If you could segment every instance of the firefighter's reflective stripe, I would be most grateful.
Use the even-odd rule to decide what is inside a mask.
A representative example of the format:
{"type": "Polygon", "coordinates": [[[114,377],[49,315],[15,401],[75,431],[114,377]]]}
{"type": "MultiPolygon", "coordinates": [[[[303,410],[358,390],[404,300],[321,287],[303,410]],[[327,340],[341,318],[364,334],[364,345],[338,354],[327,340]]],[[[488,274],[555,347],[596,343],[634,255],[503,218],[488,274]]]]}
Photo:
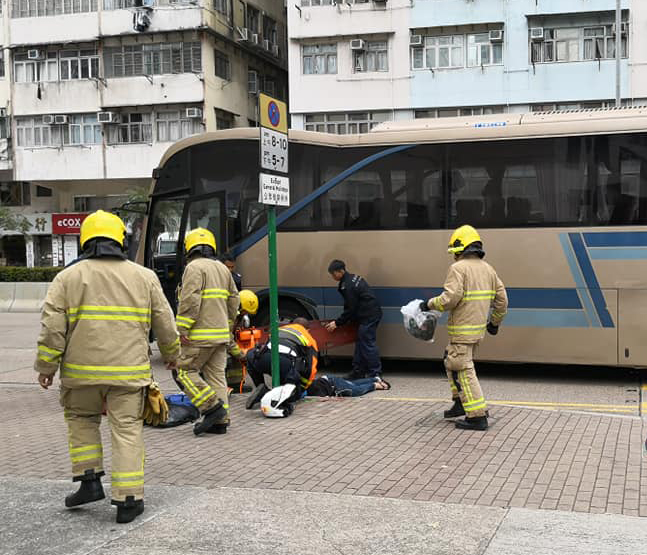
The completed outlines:
{"type": "Polygon", "coordinates": [[[435,309],[441,312],[444,312],[444,308],[441,301],[440,297],[437,297],[432,300],[432,304],[434,308],[435,309]]]}
{"type": "Polygon", "coordinates": [[[178,372],[178,379],[185,388],[190,397],[191,403],[197,408],[201,406],[206,401],[211,398],[217,393],[208,385],[200,391],[200,390],[191,379],[185,370],[179,369],[178,372]]]}
{"type": "Polygon", "coordinates": [[[205,299],[219,298],[222,299],[228,299],[230,295],[229,291],[226,289],[210,288],[212,289],[204,289],[201,294],[201,297],[205,299]]]}
{"type": "Polygon", "coordinates": [[[67,308],[67,317],[70,322],[74,322],[80,320],[106,320],[133,321],[151,323],[151,312],[150,308],[144,308],[124,306],[108,306],[80,305],[82,306],[67,308]]]}
{"type": "Polygon", "coordinates": [[[494,300],[496,292],[493,290],[472,290],[470,291],[465,291],[462,300],[465,301],[494,300]]]}
{"type": "Polygon", "coordinates": [[[61,357],[64,352],[41,345],[38,345],[38,359],[47,362],[57,362],[61,357]]]}
{"type": "Polygon", "coordinates": [[[464,370],[460,372],[458,372],[458,379],[466,398],[466,400],[463,404],[466,413],[470,413],[479,410],[484,410],[486,407],[486,403],[484,397],[482,396],[477,399],[474,399],[470,381],[464,370]]]}
{"type": "Polygon", "coordinates": [[[174,354],[179,351],[180,343],[179,339],[176,339],[174,342],[169,345],[165,345],[158,343],[159,348],[162,354],[168,355],[170,354],[174,354]]]}
{"type": "Polygon", "coordinates": [[[101,460],[103,455],[102,445],[98,444],[94,444],[81,447],[70,447],[69,451],[71,460],[73,464],[90,460],[101,460]]]}
{"type": "Polygon", "coordinates": [[[480,324],[476,325],[447,325],[448,335],[461,335],[465,336],[474,335],[479,335],[483,333],[486,328],[486,324],[480,324]]]}
{"type": "Polygon", "coordinates": [[[75,364],[64,362],[62,370],[62,377],[93,380],[104,380],[125,381],[139,379],[146,379],[151,377],[151,369],[150,364],[139,365],[135,366],[106,366],[84,365],[75,364]]]}
{"type": "Polygon", "coordinates": [[[112,487],[114,488],[118,487],[125,488],[140,487],[144,485],[144,471],[138,471],[136,472],[112,472],[112,487]]]}
{"type": "Polygon", "coordinates": [[[285,332],[297,338],[297,339],[301,344],[305,346],[309,346],[309,342],[308,341],[303,335],[303,334],[298,331],[288,327],[283,327],[279,330],[285,332]]]}
{"type": "Polygon", "coordinates": [[[230,339],[230,333],[229,328],[217,328],[213,329],[190,329],[189,334],[189,340],[205,340],[230,339]]]}
{"type": "Polygon", "coordinates": [[[194,325],[196,320],[186,317],[180,316],[176,316],[176,325],[179,326],[189,329],[194,325]]]}

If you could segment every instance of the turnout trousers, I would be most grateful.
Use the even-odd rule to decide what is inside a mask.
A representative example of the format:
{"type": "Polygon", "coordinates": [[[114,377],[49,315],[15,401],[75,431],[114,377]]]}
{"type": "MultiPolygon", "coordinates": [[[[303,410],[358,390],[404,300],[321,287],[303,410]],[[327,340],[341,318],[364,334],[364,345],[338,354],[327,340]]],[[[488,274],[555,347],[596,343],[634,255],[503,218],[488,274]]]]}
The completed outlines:
{"type": "Polygon", "coordinates": [[[227,411],[225,419],[217,424],[228,424],[230,420],[225,370],[228,344],[224,343],[210,347],[200,347],[182,346],[177,365],[176,381],[189,397],[193,405],[203,414],[217,404],[220,399],[227,411]]]}
{"type": "Polygon", "coordinates": [[[473,358],[478,344],[450,343],[445,353],[444,362],[452,394],[453,400],[460,399],[464,408],[467,418],[473,418],[485,416],[487,407],[476,373],[473,358]]]}
{"type": "Polygon", "coordinates": [[[144,487],[144,445],[142,432],[143,426],[142,418],[146,388],[142,387],[96,385],[71,388],[61,387],[61,402],[68,427],[69,450],[71,459],[73,480],[78,481],[87,470],[93,470],[98,477],[104,474],[102,442],[100,432],[101,417],[105,398],[111,434],[112,452],[112,500],[124,502],[127,496],[133,496],[135,500],[143,499],[144,487]]]}

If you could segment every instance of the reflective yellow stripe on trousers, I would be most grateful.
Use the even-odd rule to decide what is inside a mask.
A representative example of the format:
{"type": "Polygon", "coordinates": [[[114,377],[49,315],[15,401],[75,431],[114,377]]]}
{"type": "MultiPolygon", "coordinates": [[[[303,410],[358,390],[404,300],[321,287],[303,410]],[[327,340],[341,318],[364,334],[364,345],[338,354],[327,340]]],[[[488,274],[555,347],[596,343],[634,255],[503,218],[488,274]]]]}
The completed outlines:
{"type": "Polygon", "coordinates": [[[112,487],[119,487],[124,488],[135,487],[139,487],[144,485],[144,471],[130,472],[112,472],[112,487]]]}

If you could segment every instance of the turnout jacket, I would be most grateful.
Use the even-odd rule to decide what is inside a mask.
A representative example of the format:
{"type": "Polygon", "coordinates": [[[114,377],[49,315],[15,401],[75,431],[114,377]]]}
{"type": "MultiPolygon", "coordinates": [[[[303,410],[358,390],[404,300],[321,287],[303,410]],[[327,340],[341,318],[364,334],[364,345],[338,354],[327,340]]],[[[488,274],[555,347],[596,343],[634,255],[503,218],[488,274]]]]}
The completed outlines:
{"type": "Polygon", "coordinates": [[[179,349],[179,340],[174,325],[172,312],[155,273],[130,261],[111,258],[93,258],[79,261],[60,272],[49,287],[42,311],[40,333],[35,371],[51,376],[60,368],[63,387],[73,388],[90,385],[145,386],[151,382],[151,369],[149,355],[149,332],[152,326],[165,362],[176,360],[179,349]]]}
{"type": "Polygon", "coordinates": [[[230,270],[221,262],[211,258],[197,257],[189,261],[183,274],[176,321],[179,334],[188,338],[195,347],[206,347],[230,342],[231,335],[230,324],[237,316],[239,305],[239,294],[230,270]]]}
{"type": "Polygon", "coordinates": [[[439,311],[450,311],[448,322],[448,332],[451,343],[477,343],[484,337],[491,307],[490,322],[496,326],[500,325],[507,311],[508,301],[504,285],[491,265],[475,255],[467,255],[453,263],[449,269],[444,285],[444,290],[441,295],[433,298],[428,303],[429,307],[439,311]]]}
{"type": "Polygon", "coordinates": [[[338,290],[344,299],[344,311],[335,321],[336,325],[340,326],[350,321],[355,321],[361,324],[366,324],[381,319],[382,315],[381,306],[365,280],[361,276],[345,272],[338,285],[338,290]]]}

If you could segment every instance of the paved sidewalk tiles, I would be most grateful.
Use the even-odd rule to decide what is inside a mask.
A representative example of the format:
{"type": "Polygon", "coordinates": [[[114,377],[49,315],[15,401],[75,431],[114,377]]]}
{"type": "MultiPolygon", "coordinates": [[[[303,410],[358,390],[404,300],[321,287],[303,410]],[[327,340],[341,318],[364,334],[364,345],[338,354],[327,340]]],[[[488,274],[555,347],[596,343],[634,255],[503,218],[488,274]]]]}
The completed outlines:
{"type": "MultiPolygon", "coordinates": [[[[245,396],[235,395],[231,401],[233,423],[227,435],[194,437],[190,425],[164,430],[146,428],[145,435],[147,451],[146,484],[270,489],[275,490],[322,492],[451,503],[647,516],[647,459],[642,455],[645,429],[640,418],[498,406],[491,408],[493,425],[486,433],[455,430],[453,423],[440,418],[444,403],[389,401],[368,397],[357,399],[320,399],[302,402],[288,419],[265,419],[258,410],[244,410],[245,396]]],[[[66,429],[56,390],[44,392],[35,386],[5,386],[0,391],[0,443],[0,475],[57,479],[69,478],[66,429]]],[[[109,435],[106,422],[102,425],[107,471],[110,459],[109,435]]]]}

